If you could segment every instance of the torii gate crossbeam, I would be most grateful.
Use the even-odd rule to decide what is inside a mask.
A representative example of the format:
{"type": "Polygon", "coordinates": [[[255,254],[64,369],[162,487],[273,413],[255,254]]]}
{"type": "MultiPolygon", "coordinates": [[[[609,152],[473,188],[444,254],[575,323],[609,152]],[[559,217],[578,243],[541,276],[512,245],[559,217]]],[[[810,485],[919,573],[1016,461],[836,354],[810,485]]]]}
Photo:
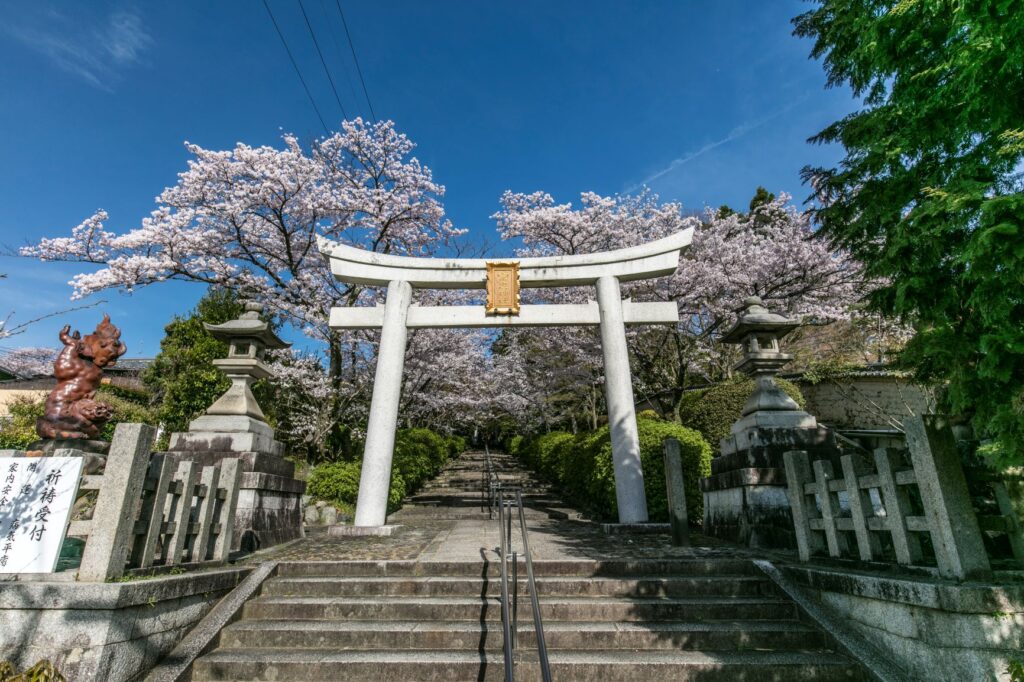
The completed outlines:
{"type": "Polygon", "coordinates": [[[355,518],[355,526],[382,526],[385,520],[408,328],[600,325],[605,374],[605,390],[611,436],[619,520],[623,523],[639,523],[648,521],[625,329],[626,324],[676,324],[679,319],[675,302],[639,303],[621,299],[620,283],[672,274],[677,269],[681,250],[691,243],[692,228],[663,239],[627,249],[591,254],[518,259],[519,280],[524,288],[589,285],[596,287],[597,302],[567,305],[523,305],[516,315],[488,315],[482,306],[412,306],[412,288],[485,288],[488,264],[484,259],[413,258],[369,252],[320,238],[319,249],[330,261],[332,272],[338,281],[388,287],[384,306],[339,308],[331,309],[330,326],[335,329],[381,328],[381,336],[355,518]]]}

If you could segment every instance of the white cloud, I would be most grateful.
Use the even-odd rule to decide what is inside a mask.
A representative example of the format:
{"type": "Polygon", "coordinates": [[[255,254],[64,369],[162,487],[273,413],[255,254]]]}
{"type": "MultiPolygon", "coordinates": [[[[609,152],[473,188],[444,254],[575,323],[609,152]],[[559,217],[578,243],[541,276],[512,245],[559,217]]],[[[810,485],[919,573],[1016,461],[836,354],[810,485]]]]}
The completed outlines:
{"type": "Polygon", "coordinates": [[[31,5],[10,13],[0,21],[0,30],[30,49],[47,57],[53,65],[100,89],[111,91],[124,69],[141,62],[143,53],[153,42],[139,15],[131,10],[115,10],[99,21],[83,17],[69,17],[53,9],[33,11],[31,5]]]}

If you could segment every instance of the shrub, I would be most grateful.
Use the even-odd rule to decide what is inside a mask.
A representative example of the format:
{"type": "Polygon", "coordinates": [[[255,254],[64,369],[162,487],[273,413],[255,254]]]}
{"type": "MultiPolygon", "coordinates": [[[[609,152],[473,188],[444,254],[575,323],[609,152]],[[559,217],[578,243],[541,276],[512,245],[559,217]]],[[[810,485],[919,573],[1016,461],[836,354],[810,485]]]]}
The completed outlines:
{"type": "Polygon", "coordinates": [[[646,409],[639,412],[636,416],[638,420],[651,420],[658,421],[662,420],[661,414],[652,409],[646,409]]]}
{"type": "Polygon", "coordinates": [[[37,399],[26,396],[18,396],[8,406],[10,417],[0,423],[0,449],[9,449],[24,450],[29,444],[38,439],[35,430],[36,419],[43,414],[44,403],[42,398],[37,399]]]}
{"type": "Polygon", "coordinates": [[[508,441],[506,448],[511,455],[518,456],[524,440],[524,436],[517,434],[508,441]]]}
{"type": "MultiPolygon", "coordinates": [[[[517,455],[543,478],[555,484],[568,501],[600,518],[617,519],[614,471],[609,428],[605,426],[595,431],[574,435],[563,432],[555,432],[519,442],[517,455]]],[[[649,515],[652,521],[663,521],[668,519],[663,459],[663,439],[674,436],[680,443],[689,517],[695,521],[702,517],[703,502],[698,485],[699,478],[710,474],[711,448],[697,431],[673,423],[643,418],[638,423],[641,457],[649,515]]]]}
{"type": "MultiPolygon", "coordinates": [[[[450,457],[465,449],[464,439],[456,437],[443,437],[426,428],[399,430],[396,434],[388,499],[389,510],[395,510],[407,495],[415,491],[428,479],[437,474],[450,457]]],[[[352,507],[357,501],[362,461],[324,463],[314,467],[309,476],[306,493],[315,499],[326,501],[344,508],[352,507]]]]}
{"type": "MultiPolygon", "coordinates": [[[[38,438],[35,430],[36,420],[44,414],[45,398],[23,397],[15,398],[9,405],[10,418],[0,424],[0,449],[15,449],[22,450],[38,438]]],[[[156,417],[152,410],[145,406],[145,398],[128,389],[123,389],[115,392],[105,385],[98,388],[96,400],[109,405],[113,408],[113,416],[100,432],[99,439],[110,441],[118,423],[144,423],[156,426],[156,417]]]]}
{"type": "Polygon", "coordinates": [[[307,484],[307,494],[316,499],[338,504],[354,504],[357,498],[361,468],[361,462],[334,462],[317,465],[311,472],[307,484]]]}
{"type": "MultiPolygon", "coordinates": [[[[722,439],[729,435],[732,424],[740,418],[743,406],[754,390],[754,379],[744,378],[732,380],[707,388],[684,393],[679,402],[679,412],[681,424],[698,431],[717,453],[722,439]]],[[[803,408],[805,401],[798,387],[791,382],[777,378],[775,383],[803,408]]]]}

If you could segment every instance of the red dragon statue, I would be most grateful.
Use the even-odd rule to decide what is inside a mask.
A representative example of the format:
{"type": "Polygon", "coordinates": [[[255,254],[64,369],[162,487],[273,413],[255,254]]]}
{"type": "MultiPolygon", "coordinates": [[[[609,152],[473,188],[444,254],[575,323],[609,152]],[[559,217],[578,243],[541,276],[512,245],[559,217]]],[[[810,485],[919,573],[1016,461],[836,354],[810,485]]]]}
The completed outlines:
{"type": "Polygon", "coordinates": [[[98,436],[103,426],[112,416],[111,406],[95,401],[95,392],[101,381],[104,368],[114,364],[128,349],[120,340],[120,330],[110,323],[109,314],[105,316],[94,332],[82,338],[79,332],[70,333],[70,324],[64,327],[58,336],[65,346],[54,363],[54,375],[58,382],[47,398],[44,415],[37,420],[36,431],[42,439],[92,439],[98,436]]]}

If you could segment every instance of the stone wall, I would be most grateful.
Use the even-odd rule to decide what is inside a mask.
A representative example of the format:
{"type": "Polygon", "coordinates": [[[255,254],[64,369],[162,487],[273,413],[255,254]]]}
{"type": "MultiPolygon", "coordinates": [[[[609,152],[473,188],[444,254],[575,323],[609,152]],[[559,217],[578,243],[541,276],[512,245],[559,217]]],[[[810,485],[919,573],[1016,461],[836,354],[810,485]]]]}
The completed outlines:
{"type": "Polygon", "coordinates": [[[27,668],[42,658],[51,660],[67,679],[79,682],[119,682],[139,679],[185,635],[218,601],[238,584],[251,568],[228,568],[115,583],[85,583],[48,581],[0,581],[0,660],[8,659],[19,669],[27,668]]]}
{"type": "Polygon", "coordinates": [[[49,390],[33,389],[12,389],[0,388],[0,418],[2,418],[10,416],[10,405],[20,398],[27,398],[33,401],[43,399],[48,395],[49,390]]]}
{"type": "Polygon", "coordinates": [[[813,385],[800,377],[788,377],[798,385],[806,400],[806,411],[815,416],[822,423],[836,429],[890,429],[894,426],[884,416],[900,419],[909,416],[925,414],[934,411],[934,400],[930,389],[911,383],[904,378],[889,373],[878,372],[874,373],[855,374],[846,378],[824,380],[813,385]]]}
{"type": "Polygon", "coordinates": [[[996,585],[951,582],[911,577],[898,577],[802,566],[788,566],[782,572],[824,608],[846,623],[915,679],[926,680],[1010,680],[1006,667],[1011,657],[1024,661],[1024,584],[996,585]]]}

